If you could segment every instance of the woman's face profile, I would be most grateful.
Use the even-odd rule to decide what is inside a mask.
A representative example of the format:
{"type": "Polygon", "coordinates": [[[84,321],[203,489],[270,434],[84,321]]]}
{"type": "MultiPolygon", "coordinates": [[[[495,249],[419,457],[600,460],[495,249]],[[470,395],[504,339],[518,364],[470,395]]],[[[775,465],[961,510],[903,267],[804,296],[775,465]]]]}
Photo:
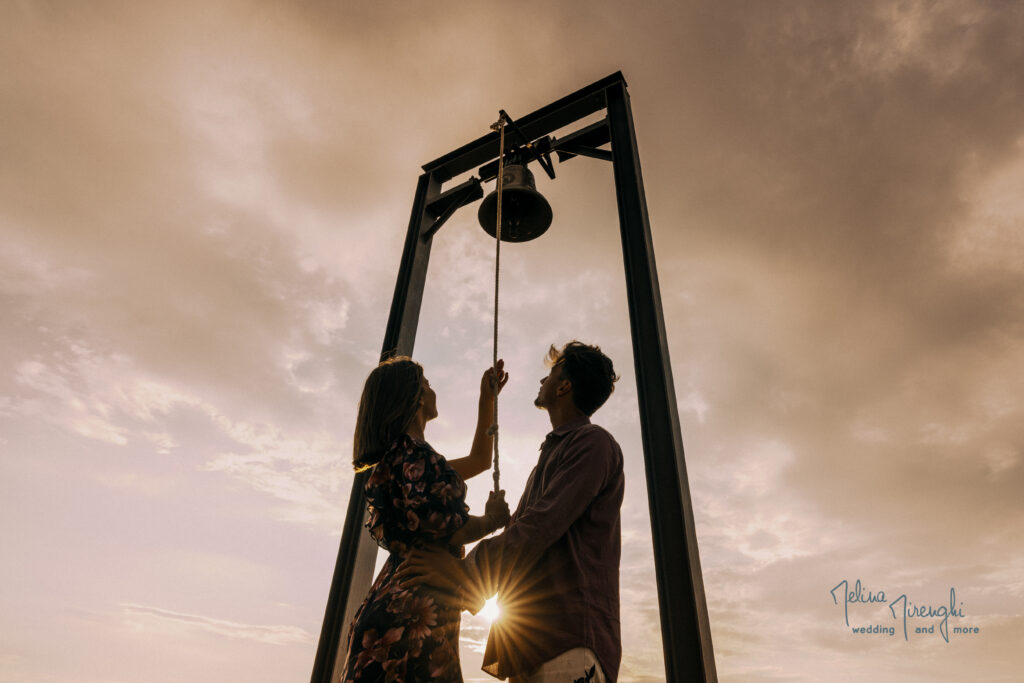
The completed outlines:
{"type": "Polygon", "coordinates": [[[436,394],[431,387],[427,379],[424,375],[421,380],[420,412],[425,422],[437,417],[438,413],[436,405],[436,394]]]}

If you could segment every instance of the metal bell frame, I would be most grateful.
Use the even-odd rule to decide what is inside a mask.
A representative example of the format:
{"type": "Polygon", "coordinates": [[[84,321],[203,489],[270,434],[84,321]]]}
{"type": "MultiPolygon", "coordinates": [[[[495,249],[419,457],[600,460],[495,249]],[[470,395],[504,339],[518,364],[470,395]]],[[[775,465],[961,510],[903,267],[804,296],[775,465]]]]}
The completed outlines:
{"type": "MultiPolygon", "coordinates": [[[[623,75],[619,71],[513,122],[520,141],[506,139],[506,145],[526,144],[534,159],[553,177],[550,154],[557,153],[560,163],[582,155],[612,162],[622,242],[659,603],[667,682],[717,682],[715,663],[660,294],[630,102],[623,75]],[[549,134],[603,109],[607,113],[603,119],[557,140],[549,134]]],[[[481,182],[496,177],[498,132],[489,133],[423,166],[417,187],[381,354],[381,361],[394,355],[412,355],[433,235],[457,209],[482,197],[481,182]],[[480,165],[478,175],[442,193],[442,184],[480,165]]],[[[345,656],[343,643],[352,619],[373,579],[377,547],[364,528],[366,512],[363,491],[367,472],[355,474],[310,683],[331,683],[345,656]]]]}

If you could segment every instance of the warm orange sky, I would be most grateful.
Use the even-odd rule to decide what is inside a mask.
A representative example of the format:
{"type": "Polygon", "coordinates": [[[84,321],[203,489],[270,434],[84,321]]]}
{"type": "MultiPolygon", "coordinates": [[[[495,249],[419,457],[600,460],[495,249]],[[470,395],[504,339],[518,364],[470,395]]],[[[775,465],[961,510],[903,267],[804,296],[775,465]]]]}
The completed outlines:
{"type": "MultiPolygon", "coordinates": [[[[305,681],[311,668],[351,480],[348,462],[358,391],[378,355],[419,165],[487,132],[500,107],[517,117],[620,69],[629,83],[655,243],[718,669],[721,681],[1006,681],[1020,675],[1024,601],[1024,372],[1024,10],[1014,3],[458,2],[16,2],[0,6],[0,238],[0,679],[12,682],[305,681]],[[830,590],[859,579],[866,590],[938,608],[954,588],[971,636],[915,634],[856,634],[851,627],[896,624],[885,605],[850,605],[848,628],[830,590]]],[[[516,501],[549,424],[531,404],[547,344],[576,337],[603,346],[624,377],[610,403],[594,417],[621,441],[627,460],[623,571],[623,683],[662,679],[647,503],[610,165],[583,158],[558,166],[555,182],[535,172],[556,219],[544,238],[503,250],[502,351],[513,379],[502,398],[502,473],[511,500],[516,501]]],[[[416,352],[438,394],[440,417],[426,433],[438,451],[455,456],[468,447],[474,413],[467,399],[490,357],[492,243],[476,225],[475,206],[458,213],[435,238],[416,352]]],[[[463,630],[466,680],[490,680],[478,670],[483,623],[467,617],[463,630]]],[[[481,507],[490,480],[470,481],[470,505],[481,507]]]]}

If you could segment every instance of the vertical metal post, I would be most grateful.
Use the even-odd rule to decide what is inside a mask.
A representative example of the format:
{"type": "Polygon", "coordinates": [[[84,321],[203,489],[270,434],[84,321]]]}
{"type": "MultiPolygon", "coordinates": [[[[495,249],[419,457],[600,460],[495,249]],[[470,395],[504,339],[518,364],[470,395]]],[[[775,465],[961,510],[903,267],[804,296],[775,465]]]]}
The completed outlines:
{"type": "MultiPolygon", "coordinates": [[[[363,490],[367,473],[363,472],[354,477],[333,577],[310,683],[330,683],[342,665],[346,653],[343,646],[347,635],[347,630],[372,581],[377,547],[364,528],[366,514],[363,490]]],[[[430,173],[424,173],[419,179],[381,353],[381,360],[397,355],[412,355],[432,240],[423,236],[433,221],[426,209],[427,205],[439,195],[440,183],[430,173]]]]}
{"type": "Polygon", "coordinates": [[[678,683],[696,681],[711,683],[717,678],[690,496],[653,248],[630,104],[624,81],[611,84],[606,91],[614,173],[625,269],[652,531],[667,681],[678,683]]]}

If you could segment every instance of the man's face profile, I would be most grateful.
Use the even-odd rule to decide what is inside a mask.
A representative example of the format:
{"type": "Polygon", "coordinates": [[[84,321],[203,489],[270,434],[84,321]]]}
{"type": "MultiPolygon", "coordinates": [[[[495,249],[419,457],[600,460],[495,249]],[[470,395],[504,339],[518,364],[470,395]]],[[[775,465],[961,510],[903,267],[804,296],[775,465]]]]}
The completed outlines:
{"type": "Polygon", "coordinates": [[[557,389],[559,385],[564,378],[561,362],[552,367],[548,375],[540,380],[541,385],[534,403],[537,408],[547,409],[552,405],[557,396],[557,389]]]}

